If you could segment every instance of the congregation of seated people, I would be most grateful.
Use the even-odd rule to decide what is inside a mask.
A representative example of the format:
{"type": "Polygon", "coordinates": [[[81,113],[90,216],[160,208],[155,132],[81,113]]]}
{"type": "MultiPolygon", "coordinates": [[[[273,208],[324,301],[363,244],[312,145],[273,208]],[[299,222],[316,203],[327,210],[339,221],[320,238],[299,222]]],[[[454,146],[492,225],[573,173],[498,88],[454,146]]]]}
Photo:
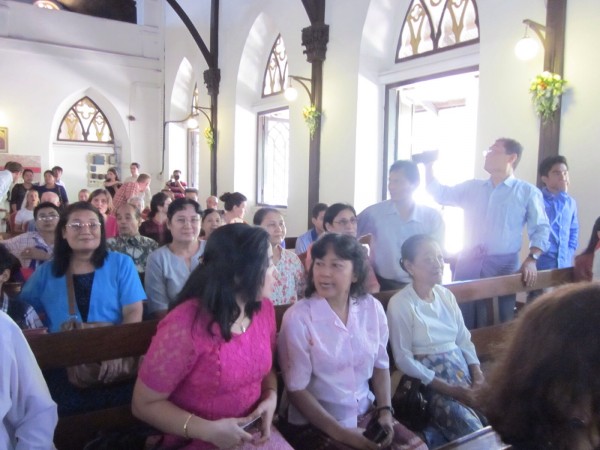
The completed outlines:
{"type": "MultiPolygon", "coordinates": [[[[116,169],[110,169],[101,188],[80,190],[78,201],[69,205],[59,166],[45,172],[43,185],[35,186],[32,172],[9,162],[6,169],[15,183],[9,203],[16,222],[11,236],[0,242],[0,308],[22,329],[40,329],[52,334],[85,324],[118,325],[159,318],[158,330],[136,374],[126,385],[113,386],[124,370],[122,360],[101,361],[97,375],[98,391],[74,390],[66,371],[47,371],[36,382],[40,400],[24,407],[27,420],[37,420],[26,408],[43,403],[46,409],[37,416],[48,433],[56,424],[56,403],[60,414],[131,402],[134,415],[153,427],[150,439],[158,448],[369,449],[433,449],[492,424],[504,440],[519,449],[596,448],[599,440],[595,382],[584,374],[594,366],[590,351],[572,363],[578,383],[557,370],[540,379],[535,364],[543,368],[565,356],[545,349],[546,361],[532,361],[525,376],[540,380],[535,396],[526,380],[514,387],[505,382],[519,360],[507,351],[495,372],[485,378],[469,330],[487,325],[483,302],[459,304],[451,291],[441,286],[444,269],[444,221],[436,209],[417,204],[412,195],[421,183],[419,167],[412,161],[396,161],[389,170],[389,198],[358,213],[348,203],[316,204],[311,212],[313,227],[298,239],[295,248],[285,248],[287,230],[284,215],[278,208],[258,207],[249,226],[244,220],[248,200],[241,192],[226,192],[220,198],[210,196],[203,211],[195,188],[188,188],[177,169],[161,191],[151,196],[149,177],[133,162],[130,177],[122,182],[116,169]],[[428,424],[417,429],[395,416],[390,371],[420,380],[428,407],[428,424]],[[382,290],[395,290],[386,309],[373,295],[382,290]],[[288,305],[279,331],[276,327],[274,305],[288,305]],[[375,423],[382,429],[378,443],[362,434],[375,423]],[[514,407],[525,394],[536,400],[529,410],[514,407]],[[281,369],[285,395],[280,399],[276,367],[281,369]],[[523,422],[527,414],[539,416],[539,423],[523,422]],[[570,389],[568,397],[557,391],[561,382],[570,389]],[[13,283],[22,287],[15,293],[3,288],[13,283]],[[497,412],[514,409],[515,418],[497,412]]],[[[545,187],[541,190],[513,177],[523,148],[511,139],[498,139],[490,148],[484,164],[490,180],[471,180],[456,186],[443,186],[433,175],[432,160],[424,160],[428,188],[438,203],[464,207],[468,224],[482,224],[471,232],[452,274],[456,281],[521,272],[525,286],[533,286],[538,270],[572,267],[578,235],[577,209],[568,193],[568,166],[563,156],[543,161],[538,170],[545,187]],[[495,191],[525,216],[507,224],[505,209],[480,217],[482,203],[498,201],[484,193],[495,191]],[[531,240],[528,257],[518,263],[524,224],[531,240]],[[485,229],[515,240],[497,244],[485,229]]],[[[598,287],[573,288],[545,294],[526,306],[515,333],[528,341],[510,340],[511,352],[540,338],[525,330],[525,320],[548,320],[542,326],[550,333],[575,333],[555,317],[570,307],[583,324],[596,314],[587,310],[600,300],[598,287]],[[567,307],[567,298],[581,305],[567,307]]],[[[575,259],[576,280],[600,279],[600,217],[584,252],[575,259]]],[[[52,448],[52,434],[20,435],[18,426],[4,427],[9,440],[38,440],[39,448],[52,448]]],[[[499,299],[501,321],[513,319],[516,304],[510,296],[499,299]]]]}

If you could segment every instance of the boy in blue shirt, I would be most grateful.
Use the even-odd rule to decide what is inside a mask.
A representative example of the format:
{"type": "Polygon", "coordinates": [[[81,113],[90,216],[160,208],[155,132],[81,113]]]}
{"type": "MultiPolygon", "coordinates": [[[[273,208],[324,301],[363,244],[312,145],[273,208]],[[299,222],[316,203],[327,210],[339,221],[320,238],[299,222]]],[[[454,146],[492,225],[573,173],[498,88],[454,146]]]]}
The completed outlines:
{"type": "Polygon", "coordinates": [[[550,224],[549,249],[539,257],[537,264],[538,270],[572,267],[574,254],[577,247],[579,227],[578,223],[576,202],[567,192],[569,184],[568,166],[565,156],[558,155],[544,159],[539,166],[539,174],[544,185],[542,191],[546,213],[550,224]]]}

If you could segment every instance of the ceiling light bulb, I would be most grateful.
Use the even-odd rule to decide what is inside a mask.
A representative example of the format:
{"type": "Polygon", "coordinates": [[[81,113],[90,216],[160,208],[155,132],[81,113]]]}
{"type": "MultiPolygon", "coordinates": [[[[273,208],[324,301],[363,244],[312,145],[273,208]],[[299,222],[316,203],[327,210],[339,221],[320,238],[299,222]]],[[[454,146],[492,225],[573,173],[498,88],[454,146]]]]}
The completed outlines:
{"type": "Polygon", "coordinates": [[[538,53],[540,46],[538,40],[532,37],[525,36],[516,43],[515,48],[515,54],[520,60],[527,61],[533,59],[538,53]]]}
{"type": "Polygon", "coordinates": [[[34,6],[45,9],[57,10],[61,9],[59,5],[56,1],[50,0],[35,0],[33,4],[34,6]]]}
{"type": "Polygon", "coordinates": [[[190,117],[186,122],[186,127],[189,129],[194,129],[198,128],[199,124],[197,119],[194,117],[190,117]]]}
{"type": "Polygon", "coordinates": [[[294,101],[298,98],[298,93],[297,89],[291,86],[290,86],[285,89],[284,94],[285,98],[289,101],[294,101]]]}

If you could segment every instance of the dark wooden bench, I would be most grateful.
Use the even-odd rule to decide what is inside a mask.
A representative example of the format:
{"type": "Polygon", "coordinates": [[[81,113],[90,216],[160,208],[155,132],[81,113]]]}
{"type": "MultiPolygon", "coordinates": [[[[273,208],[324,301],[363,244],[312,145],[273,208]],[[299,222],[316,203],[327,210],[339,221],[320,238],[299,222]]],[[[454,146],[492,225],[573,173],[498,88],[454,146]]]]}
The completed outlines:
{"type": "MultiPolygon", "coordinates": [[[[130,356],[139,356],[145,353],[156,330],[157,320],[138,323],[50,334],[27,335],[28,341],[42,370],[57,368],[130,356]]],[[[58,450],[82,449],[84,444],[95,436],[98,430],[123,430],[140,423],[132,414],[130,405],[88,412],[84,414],[60,417],[55,433],[55,444],[58,450]]]]}
{"type": "MultiPolygon", "coordinates": [[[[42,369],[50,369],[129,356],[139,356],[145,353],[156,330],[157,320],[140,323],[41,335],[29,335],[27,338],[39,364],[42,369]]],[[[72,416],[60,417],[55,436],[55,444],[59,450],[67,450],[80,448],[100,430],[113,430],[126,429],[140,422],[131,415],[130,405],[100,410],[72,416]]],[[[572,281],[573,272],[571,268],[558,270],[540,272],[535,286],[526,289],[520,280],[520,274],[481,280],[459,282],[446,285],[454,293],[459,303],[468,302],[485,297],[501,295],[551,287],[572,281]]],[[[510,325],[500,325],[472,331],[472,337],[481,359],[492,359],[498,345],[504,340],[510,325]]],[[[277,328],[279,329],[283,315],[289,305],[275,307],[276,312],[277,328]]],[[[380,293],[376,295],[385,308],[394,291],[380,293]]]]}
{"type": "Polygon", "coordinates": [[[438,450],[502,450],[511,448],[511,446],[502,443],[499,437],[489,425],[475,432],[451,442],[440,447],[438,447],[438,450]]]}

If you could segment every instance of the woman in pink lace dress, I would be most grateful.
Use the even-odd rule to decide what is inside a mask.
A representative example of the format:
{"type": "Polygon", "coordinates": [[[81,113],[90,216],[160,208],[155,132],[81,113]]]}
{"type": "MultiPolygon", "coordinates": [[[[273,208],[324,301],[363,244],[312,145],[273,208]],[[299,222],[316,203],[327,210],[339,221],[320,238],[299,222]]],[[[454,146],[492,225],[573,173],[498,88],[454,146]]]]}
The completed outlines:
{"type": "Polygon", "coordinates": [[[215,448],[270,449],[292,449],[271,424],[276,406],[277,381],[272,365],[276,331],[274,307],[268,299],[273,281],[272,253],[265,230],[243,224],[232,224],[218,228],[208,239],[202,263],[194,271],[179,295],[177,304],[160,323],[140,370],[134,391],[132,408],[135,415],[165,433],[160,448],[211,449],[215,448]],[[259,416],[262,421],[252,429],[243,426],[259,416]]]}

